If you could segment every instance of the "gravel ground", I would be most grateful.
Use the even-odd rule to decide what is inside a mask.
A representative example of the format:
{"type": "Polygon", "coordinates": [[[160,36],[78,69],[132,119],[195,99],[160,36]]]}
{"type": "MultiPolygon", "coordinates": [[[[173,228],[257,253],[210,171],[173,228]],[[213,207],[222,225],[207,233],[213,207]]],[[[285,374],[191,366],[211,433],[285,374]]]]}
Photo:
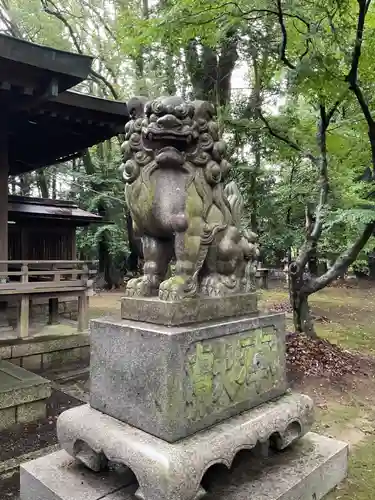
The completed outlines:
{"type": "Polygon", "coordinates": [[[59,415],[65,410],[82,404],[82,402],[57,390],[54,390],[49,400],[47,408],[47,418],[31,424],[16,425],[0,433],[0,462],[52,445],[57,443],[56,432],[56,421],[59,415]]]}
{"type": "MultiPolygon", "coordinates": [[[[0,500],[19,500],[19,473],[16,473],[10,478],[3,480],[0,479],[0,500]]],[[[42,500],[44,499],[39,499],[42,500]]]]}
{"type": "MultiPolygon", "coordinates": [[[[52,394],[48,402],[47,411],[47,418],[31,424],[17,425],[12,427],[7,430],[0,433],[0,463],[53,445],[57,443],[56,430],[56,421],[60,413],[70,408],[81,405],[81,401],[58,390],[53,390],[52,394]]],[[[3,479],[0,476],[0,500],[19,500],[19,474],[17,471],[13,476],[3,479]]]]}

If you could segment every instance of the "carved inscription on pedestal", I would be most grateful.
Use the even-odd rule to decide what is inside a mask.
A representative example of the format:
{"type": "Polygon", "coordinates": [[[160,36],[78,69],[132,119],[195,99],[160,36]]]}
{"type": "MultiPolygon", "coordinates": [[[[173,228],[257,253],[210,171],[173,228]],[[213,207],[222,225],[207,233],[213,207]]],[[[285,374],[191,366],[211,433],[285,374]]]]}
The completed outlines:
{"type": "Polygon", "coordinates": [[[277,338],[277,330],[271,326],[228,336],[207,340],[193,344],[189,350],[186,368],[187,373],[186,404],[187,415],[190,420],[197,421],[212,413],[220,412],[222,409],[233,406],[249,400],[260,400],[263,394],[268,393],[284,383],[285,372],[284,367],[284,350],[283,343],[277,338]]]}

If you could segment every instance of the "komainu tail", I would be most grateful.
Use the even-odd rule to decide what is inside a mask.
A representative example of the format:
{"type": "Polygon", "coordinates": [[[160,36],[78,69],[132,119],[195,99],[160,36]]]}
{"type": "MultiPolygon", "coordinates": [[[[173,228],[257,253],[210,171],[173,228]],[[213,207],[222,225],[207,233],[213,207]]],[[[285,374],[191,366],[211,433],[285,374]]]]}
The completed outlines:
{"type": "Polygon", "coordinates": [[[240,192],[237,185],[234,181],[229,182],[224,189],[225,196],[226,196],[230,206],[231,211],[234,224],[238,227],[241,227],[241,221],[243,213],[244,207],[244,201],[243,197],[240,192]]]}

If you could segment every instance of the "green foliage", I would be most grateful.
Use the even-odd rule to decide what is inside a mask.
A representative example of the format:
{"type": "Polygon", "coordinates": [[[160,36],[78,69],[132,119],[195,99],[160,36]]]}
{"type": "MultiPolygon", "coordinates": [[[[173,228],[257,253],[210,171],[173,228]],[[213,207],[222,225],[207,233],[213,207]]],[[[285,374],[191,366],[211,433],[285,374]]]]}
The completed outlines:
{"type": "MultiPolygon", "coordinates": [[[[220,126],[225,134],[234,168],[231,175],[239,183],[245,199],[245,224],[258,231],[264,257],[268,263],[279,263],[289,249],[298,251],[306,237],[305,207],[310,207],[315,215],[321,195],[319,165],[321,154],[317,133],[320,105],[325,105],[327,112],[340,101],[327,132],[327,150],[329,193],[321,212],[324,223],[318,246],[319,257],[331,260],[355,240],[361,227],[373,219],[375,204],[371,202],[372,182],[360,182],[359,177],[373,162],[368,136],[368,125],[346,78],[350,69],[359,5],[358,0],[309,0],[281,2],[286,39],[281,32],[276,0],[239,0],[235,2],[203,0],[160,0],[154,3],[143,0],[69,0],[63,4],[50,0],[0,0],[0,18],[7,29],[13,29],[25,38],[59,48],[95,55],[94,74],[80,90],[102,96],[123,98],[135,92],[150,95],[178,92],[184,96],[200,95],[202,79],[211,83],[203,89],[210,98],[214,95],[206,89],[211,86],[219,96],[226,78],[219,71],[226,66],[225,56],[234,58],[228,69],[230,77],[234,68],[243,68],[243,88],[224,93],[225,101],[219,110],[220,126]],[[261,117],[266,117],[276,136],[271,134],[261,117]],[[312,154],[319,161],[311,162],[312,154]]],[[[78,241],[81,254],[95,256],[99,245],[105,241],[109,255],[114,259],[122,259],[126,247],[125,208],[122,182],[117,173],[120,160],[117,140],[91,151],[91,165],[82,161],[46,170],[47,188],[57,196],[73,199],[83,208],[104,215],[105,224],[79,233],[78,241]]],[[[375,10],[372,3],[367,15],[359,68],[361,86],[370,110],[375,106],[375,10]]],[[[32,190],[41,185],[37,177],[29,177],[32,190]]]]}

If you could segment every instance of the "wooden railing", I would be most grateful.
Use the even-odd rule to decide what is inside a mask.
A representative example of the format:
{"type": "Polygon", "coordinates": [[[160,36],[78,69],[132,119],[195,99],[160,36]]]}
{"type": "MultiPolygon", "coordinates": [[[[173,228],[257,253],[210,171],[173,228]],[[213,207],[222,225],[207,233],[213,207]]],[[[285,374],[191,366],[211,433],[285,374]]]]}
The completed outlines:
{"type": "Polygon", "coordinates": [[[35,295],[40,295],[49,299],[49,323],[58,323],[58,299],[64,296],[78,296],[78,330],[82,331],[88,329],[88,297],[93,285],[92,277],[97,271],[89,268],[97,263],[93,261],[75,261],[51,260],[29,261],[22,261],[0,261],[0,301],[6,301],[6,296],[20,296],[20,305],[18,323],[20,337],[28,336],[29,328],[29,316],[30,302],[35,295]]]}
{"type": "Polygon", "coordinates": [[[31,293],[38,291],[41,293],[44,288],[47,292],[52,288],[63,288],[88,287],[93,286],[89,276],[95,275],[97,271],[89,269],[89,265],[95,265],[94,261],[48,261],[0,261],[0,278],[0,295],[5,294],[12,294],[27,290],[31,293]],[[13,271],[17,266],[19,270],[13,271]]]}

